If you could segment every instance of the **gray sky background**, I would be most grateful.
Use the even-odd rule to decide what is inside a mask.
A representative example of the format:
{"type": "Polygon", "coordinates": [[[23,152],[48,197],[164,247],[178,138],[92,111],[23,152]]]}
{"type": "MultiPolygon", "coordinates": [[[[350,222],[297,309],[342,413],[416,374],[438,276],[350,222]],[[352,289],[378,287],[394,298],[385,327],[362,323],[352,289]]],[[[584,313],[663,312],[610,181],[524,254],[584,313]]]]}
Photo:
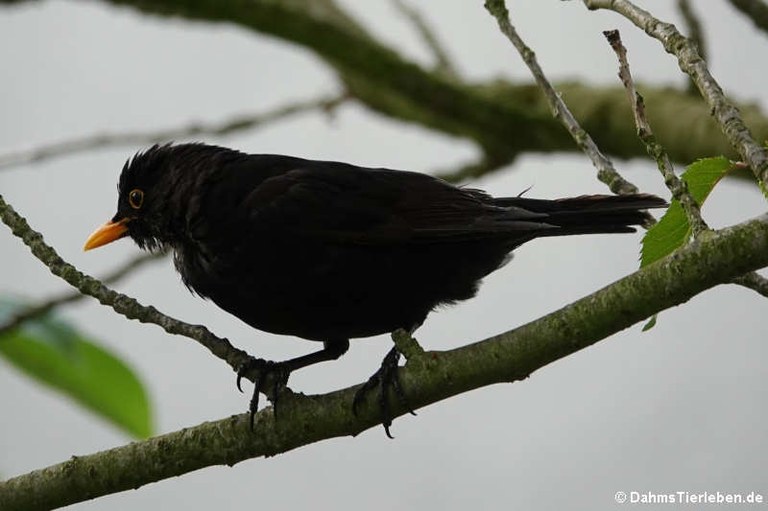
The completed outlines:
{"type": "MultiPolygon", "coordinates": [[[[661,315],[655,329],[643,334],[637,326],[537,372],[524,382],[482,389],[429,407],[395,422],[391,442],[379,427],[356,437],[323,442],[270,459],[251,460],[230,468],[217,467],[71,507],[77,510],[298,508],[367,509],[610,509],[615,491],[758,491],[768,498],[767,386],[766,302],[748,289],[722,286],[661,315]]],[[[219,120],[336,90],[334,75],[305,50],[223,24],[214,25],[151,17],[97,2],[45,1],[0,8],[0,152],[101,131],[151,130],[196,120],[219,120]]],[[[522,247],[511,264],[489,277],[476,300],[432,314],[416,337],[429,349],[445,349],[473,342],[532,320],[632,272],[637,266],[640,234],[543,240],[522,247]]],[[[231,370],[191,340],[169,336],[156,327],[129,322],[91,301],[61,312],[132,364],[151,391],[159,434],[245,411],[248,398],[236,392],[231,370]]],[[[125,159],[139,148],[121,146],[0,172],[1,193],[74,265],[96,275],[133,256],[139,250],[127,240],[85,255],[80,249],[87,235],[115,212],[117,177],[125,159]]],[[[303,116],[224,139],[205,139],[251,152],[275,152],[368,165],[426,171],[467,162],[475,155],[472,145],[379,117],[358,106],[346,105],[330,119],[320,113],[303,116]]],[[[509,0],[514,22],[552,79],[576,78],[599,84],[615,84],[616,62],[600,31],[620,27],[637,80],[658,84],[683,84],[676,62],[655,42],[611,13],[588,12],[580,2],[509,0]]],[[[0,475],[9,476],[128,442],[123,434],[0,361],[0,475]]],[[[258,332],[186,292],[168,261],[141,270],[116,287],[178,318],[203,323],[256,356],[283,359],[315,350],[315,344],[258,332]]],[[[465,76],[478,81],[498,76],[528,81],[527,71],[478,1],[434,0],[418,2],[465,76]]],[[[768,40],[723,1],[693,2],[704,20],[714,75],[732,96],[768,107],[765,58],[768,40]]],[[[587,159],[576,155],[531,155],[520,158],[511,169],[475,183],[497,195],[513,195],[532,185],[530,196],[552,197],[604,191],[587,159]]],[[[363,381],[377,368],[391,341],[379,337],[354,341],[346,357],[293,374],[290,387],[310,394],[328,391],[363,381]]],[[[0,228],[0,290],[35,299],[65,289],[5,228],[0,228]]],[[[380,38],[423,63],[431,58],[410,26],[386,0],[347,0],[342,3],[380,38]]],[[[757,190],[725,181],[716,190],[703,212],[712,226],[721,227],[764,212],[764,202],[757,190]]],[[[668,196],[655,170],[645,161],[618,162],[621,171],[644,190],[668,196]]],[[[642,2],[664,19],[679,22],[673,1],[642,2]]]]}

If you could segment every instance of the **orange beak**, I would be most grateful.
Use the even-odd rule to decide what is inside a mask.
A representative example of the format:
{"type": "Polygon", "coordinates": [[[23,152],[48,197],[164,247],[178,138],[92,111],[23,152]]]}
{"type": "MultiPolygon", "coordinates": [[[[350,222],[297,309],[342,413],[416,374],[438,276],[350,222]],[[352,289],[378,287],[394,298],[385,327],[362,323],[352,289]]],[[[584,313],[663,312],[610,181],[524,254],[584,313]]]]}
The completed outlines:
{"type": "Polygon", "coordinates": [[[127,218],[116,222],[110,221],[106,223],[93,232],[88,238],[83,248],[86,251],[105,245],[125,236],[128,231],[127,223],[131,220],[127,218]]]}

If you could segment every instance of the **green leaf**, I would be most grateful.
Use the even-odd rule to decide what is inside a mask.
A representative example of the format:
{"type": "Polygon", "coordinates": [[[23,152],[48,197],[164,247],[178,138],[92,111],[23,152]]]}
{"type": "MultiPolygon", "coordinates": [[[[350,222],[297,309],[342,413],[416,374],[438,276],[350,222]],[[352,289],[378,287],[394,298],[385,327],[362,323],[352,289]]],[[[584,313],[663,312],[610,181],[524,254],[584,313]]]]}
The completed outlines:
{"type": "MultiPolygon", "coordinates": [[[[151,410],[147,393],[143,385],[132,369],[114,355],[85,337],[69,324],[47,315],[27,322],[0,337],[0,354],[13,365],[31,377],[65,394],[81,405],[137,438],[148,438],[152,433],[152,423],[151,410]]],[[[0,298],[0,324],[23,306],[18,302],[0,298]]]]}
{"type": "MultiPolygon", "coordinates": [[[[668,210],[658,223],[648,230],[642,241],[641,267],[646,266],[668,255],[687,242],[691,235],[691,227],[679,202],[674,199],[668,210]]],[[[698,205],[702,205],[714,187],[733,167],[732,162],[724,157],[714,157],[699,160],[689,165],[681,177],[687,183],[689,192],[698,205]]]]}
{"type": "Polygon", "coordinates": [[[644,326],[643,325],[642,331],[645,332],[653,328],[656,324],[658,315],[654,314],[644,326]]]}

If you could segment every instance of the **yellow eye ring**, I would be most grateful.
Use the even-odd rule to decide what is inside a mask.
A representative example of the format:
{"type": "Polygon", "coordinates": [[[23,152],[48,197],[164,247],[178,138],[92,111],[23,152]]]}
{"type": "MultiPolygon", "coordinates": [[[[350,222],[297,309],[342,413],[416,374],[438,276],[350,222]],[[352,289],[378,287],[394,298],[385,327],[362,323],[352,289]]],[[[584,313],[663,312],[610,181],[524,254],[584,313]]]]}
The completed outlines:
{"type": "Polygon", "coordinates": [[[128,197],[128,201],[130,206],[135,209],[140,209],[142,206],[144,198],[144,192],[139,189],[134,189],[130,191],[128,197]]]}

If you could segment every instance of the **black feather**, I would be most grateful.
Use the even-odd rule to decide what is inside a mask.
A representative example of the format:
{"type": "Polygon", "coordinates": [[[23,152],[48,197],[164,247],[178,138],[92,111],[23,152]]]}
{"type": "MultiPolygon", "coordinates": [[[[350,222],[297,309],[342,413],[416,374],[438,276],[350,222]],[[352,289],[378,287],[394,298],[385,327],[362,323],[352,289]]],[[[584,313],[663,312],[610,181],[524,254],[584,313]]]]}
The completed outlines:
{"type": "Polygon", "coordinates": [[[273,155],[250,155],[224,148],[200,144],[156,145],[127,161],[120,178],[117,219],[130,217],[129,234],[141,248],[167,247],[174,250],[176,266],[187,286],[252,326],[265,331],[323,341],[364,337],[420,325],[435,307],[473,297],[481,279],[505,263],[511,250],[536,237],[592,233],[631,232],[649,219],[646,209],[666,206],[664,200],[648,195],[611,196],[591,195],[555,200],[516,197],[494,198],[482,191],[458,187],[424,174],[273,155]],[[145,192],[144,206],[137,212],[128,205],[127,194],[137,187],[145,192]]]}

